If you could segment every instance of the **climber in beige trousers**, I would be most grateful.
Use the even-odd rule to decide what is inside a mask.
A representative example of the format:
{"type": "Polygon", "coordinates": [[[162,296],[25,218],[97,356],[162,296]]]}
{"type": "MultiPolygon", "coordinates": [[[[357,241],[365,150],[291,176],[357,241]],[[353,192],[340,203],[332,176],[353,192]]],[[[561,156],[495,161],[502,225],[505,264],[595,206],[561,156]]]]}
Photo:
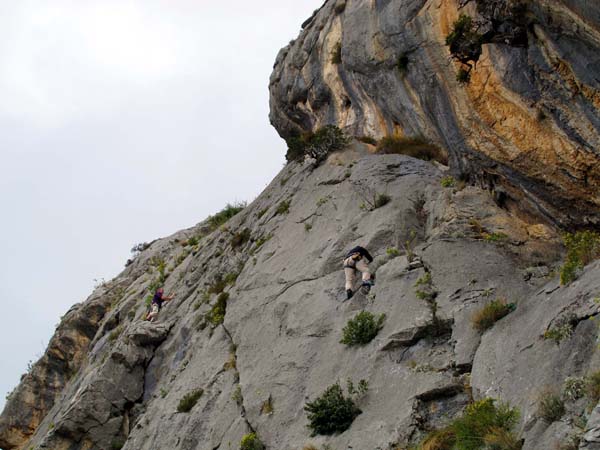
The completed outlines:
{"type": "Polygon", "coordinates": [[[362,282],[361,287],[364,287],[367,294],[373,284],[371,278],[371,274],[369,270],[368,263],[372,262],[373,258],[365,248],[358,246],[350,250],[347,254],[343,262],[346,282],[345,287],[348,300],[355,294],[353,290],[355,275],[357,270],[362,273],[362,282]]]}

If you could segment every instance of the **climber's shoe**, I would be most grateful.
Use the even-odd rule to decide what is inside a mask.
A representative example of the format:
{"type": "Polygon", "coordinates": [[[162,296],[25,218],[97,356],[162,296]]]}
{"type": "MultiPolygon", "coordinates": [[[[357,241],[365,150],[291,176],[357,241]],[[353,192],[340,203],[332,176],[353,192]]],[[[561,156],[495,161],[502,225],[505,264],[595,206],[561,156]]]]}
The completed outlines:
{"type": "Polygon", "coordinates": [[[368,295],[372,286],[373,286],[373,282],[370,280],[365,280],[364,282],[363,280],[361,287],[361,291],[364,295],[368,295]]]}
{"type": "Polygon", "coordinates": [[[353,297],[354,293],[351,289],[347,289],[349,290],[346,290],[347,298],[347,300],[349,300],[353,297]]]}

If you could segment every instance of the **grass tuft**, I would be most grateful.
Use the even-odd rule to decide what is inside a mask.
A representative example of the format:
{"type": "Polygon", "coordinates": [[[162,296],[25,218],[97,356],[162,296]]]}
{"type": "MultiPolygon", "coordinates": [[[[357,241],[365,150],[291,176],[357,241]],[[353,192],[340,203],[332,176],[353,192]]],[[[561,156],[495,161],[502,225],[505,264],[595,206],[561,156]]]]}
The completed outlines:
{"type": "Polygon", "coordinates": [[[451,176],[447,176],[442,178],[441,183],[440,183],[442,187],[447,188],[454,187],[456,183],[456,180],[451,176]]]}
{"type": "Polygon", "coordinates": [[[197,389],[185,395],[180,401],[177,407],[177,411],[180,413],[186,413],[190,411],[201,397],[204,393],[203,389],[197,389]]]}
{"type": "Polygon", "coordinates": [[[290,200],[285,200],[281,202],[280,202],[276,210],[276,215],[282,215],[287,214],[289,213],[289,209],[291,202],[290,200]]]}
{"type": "Polygon", "coordinates": [[[505,404],[496,405],[495,400],[489,398],[485,398],[467,406],[463,415],[453,420],[449,425],[442,429],[431,431],[420,444],[420,450],[479,450],[485,448],[501,450],[520,450],[520,442],[512,432],[518,420],[518,411],[505,404]],[[505,446],[498,445],[503,442],[505,446]]]}
{"type": "Polygon", "coordinates": [[[505,300],[498,299],[487,304],[473,315],[472,320],[473,325],[478,331],[482,332],[492,327],[494,323],[501,319],[510,313],[515,306],[511,304],[507,304],[505,300]]]}
{"type": "Polygon", "coordinates": [[[537,413],[540,418],[549,423],[559,420],[566,412],[565,406],[561,396],[554,392],[549,390],[543,390],[538,399],[538,406],[537,413]]]}

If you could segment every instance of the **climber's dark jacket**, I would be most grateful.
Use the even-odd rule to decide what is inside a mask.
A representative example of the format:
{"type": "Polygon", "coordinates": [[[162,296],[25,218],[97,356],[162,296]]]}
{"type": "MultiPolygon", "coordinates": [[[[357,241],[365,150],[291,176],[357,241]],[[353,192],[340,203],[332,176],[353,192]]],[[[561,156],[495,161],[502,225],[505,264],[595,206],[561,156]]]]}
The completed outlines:
{"type": "Polygon", "coordinates": [[[346,258],[348,258],[357,253],[362,257],[366,257],[369,262],[373,262],[373,258],[368,251],[364,248],[360,246],[357,246],[352,249],[347,253],[346,258]]]}

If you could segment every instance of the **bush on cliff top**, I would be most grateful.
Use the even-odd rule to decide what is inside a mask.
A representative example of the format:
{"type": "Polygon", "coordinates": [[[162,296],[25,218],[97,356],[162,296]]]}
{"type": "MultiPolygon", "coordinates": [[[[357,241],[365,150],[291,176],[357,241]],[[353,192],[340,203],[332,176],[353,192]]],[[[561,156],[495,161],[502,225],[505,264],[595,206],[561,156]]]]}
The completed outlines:
{"type": "Polygon", "coordinates": [[[463,14],[454,22],[452,31],[446,37],[446,43],[453,57],[460,62],[467,65],[473,62],[477,62],[482,54],[482,45],[484,41],[483,36],[477,32],[471,17],[463,14]]]}
{"type": "Polygon", "coordinates": [[[341,129],[333,125],[328,125],[318,129],[315,133],[310,132],[291,138],[287,140],[288,150],[286,156],[288,162],[299,160],[306,156],[314,158],[319,162],[323,161],[329,153],[343,149],[349,145],[350,139],[341,129]]]}
{"type": "Polygon", "coordinates": [[[237,214],[241,211],[246,207],[246,202],[236,202],[238,203],[228,204],[220,211],[214,215],[210,216],[207,220],[209,225],[212,230],[215,230],[237,214]]]}

